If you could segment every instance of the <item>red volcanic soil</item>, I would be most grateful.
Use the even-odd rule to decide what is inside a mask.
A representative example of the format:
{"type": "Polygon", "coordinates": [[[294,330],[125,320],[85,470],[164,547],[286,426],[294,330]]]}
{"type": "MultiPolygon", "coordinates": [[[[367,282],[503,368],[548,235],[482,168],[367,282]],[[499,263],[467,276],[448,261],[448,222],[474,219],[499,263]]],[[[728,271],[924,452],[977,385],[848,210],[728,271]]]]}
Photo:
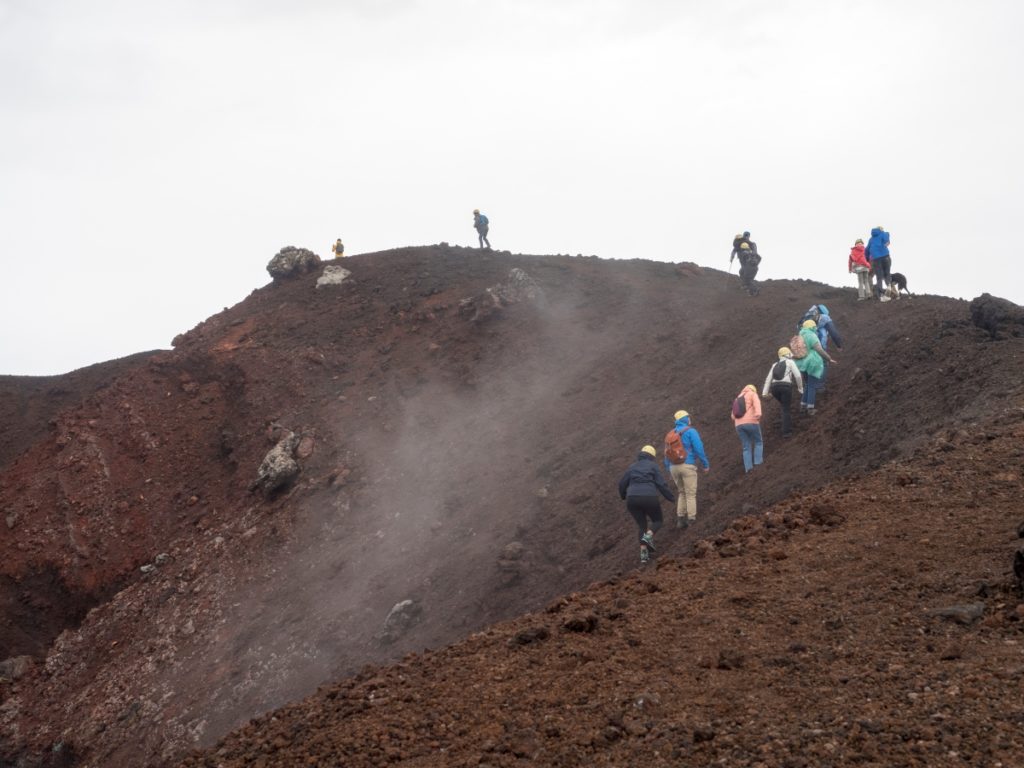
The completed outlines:
{"type": "MultiPolygon", "coordinates": [[[[796,714],[838,693],[819,673],[831,664],[883,681],[889,672],[863,668],[820,640],[809,652],[753,651],[737,675],[682,659],[745,648],[784,637],[772,623],[794,611],[800,628],[838,638],[859,634],[817,624],[886,614],[896,586],[916,610],[979,599],[959,593],[986,578],[985,616],[965,629],[914,614],[913,635],[960,631],[969,642],[1000,615],[998,648],[1017,630],[1008,586],[1016,464],[1012,435],[1021,419],[1021,338],[995,340],[971,324],[966,303],[927,295],[885,304],[855,301],[855,292],[802,281],[767,281],[756,299],[740,293],[734,276],[685,264],[514,255],[436,246],[345,258],[352,276],[340,285],[316,288],[317,272],[271,284],[175,340],[175,349],[120,362],[103,382],[54,378],[70,394],[54,409],[27,385],[7,384],[49,423],[21,417],[4,446],[21,445],[0,465],[2,658],[28,653],[37,659],[19,679],[0,684],[0,759],[30,765],[169,765],[260,714],[365,667],[406,658],[398,667],[375,668],[302,706],[344,701],[380,676],[413,675],[427,729],[409,726],[406,710],[379,710],[405,738],[498,764],[516,757],[500,739],[434,716],[427,686],[454,697],[441,680],[462,681],[466,713],[508,702],[512,735],[534,729],[537,749],[516,759],[630,762],[618,749],[650,747],[652,731],[610,721],[611,753],[557,751],[548,743],[593,738],[586,702],[651,690],[665,709],[677,709],[676,693],[654,689],[656,673],[693,698],[704,683],[750,680],[727,708],[682,721],[723,734],[756,703],[785,723],[778,699],[756,699],[770,672],[786,681],[796,714]],[[745,477],[727,407],[744,383],[762,384],[777,347],[788,340],[806,306],[827,302],[844,338],[816,419],[798,421],[795,437],[781,441],[774,402],[765,405],[766,464],[745,477]],[[708,449],[713,471],[700,479],[700,520],[684,534],[660,532],[657,566],[621,579],[638,566],[634,532],[614,489],[619,475],[643,443],[659,443],[679,407],[690,411],[708,449]],[[288,432],[296,433],[300,475],[272,495],[251,487],[264,456],[288,432]],[[580,729],[517,724],[550,713],[557,689],[580,729]],[[594,582],[606,582],[556,610],[486,630],[594,582]],[[589,664],[584,644],[608,648],[614,634],[621,671],[589,664]],[[946,565],[910,566],[939,556],[948,558],[947,592],[930,592],[913,579],[939,577],[946,565]],[[547,629],[549,638],[510,651],[505,641],[521,627],[547,629]],[[954,550],[921,544],[915,528],[939,523],[954,550]],[[563,631],[561,623],[587,607],[598,618],[589,631],[563,631]],[[541,288],[540,296],[517,295],[510,269],[521,268],[541,288]],[[992,457],[971,475],[945,461],[946,454],[992,457]],[[413,600],[407,623],[384,626],[393,605],[413,600]],[[831,543],[864,535],[883,544],[831,550],[831,543]],[[822,504],[842,507],[842,523],[814,518],[822,504]],[[858,579],[877,584],[850,606],[846,597],[858,579]],[[963,511],[947,516],[945,488],[963,498],[963,511]],[[447,651],[406,657],[471,636],[447,651]],[[726,528],[741,515],[752,533],[726,528]],[[911,471],[933,453],[940,466],[911,471]]],[[[441,765],[445,754],[390,743],[343,707],[323,736],[324,749],[347,749],[365,737],[380,741],[378,761],[408,758],[441,765]]],[[[857,649],[881,653],[908,679],[918,647],[880,620],[857,649]]],[[[995,656],[966,651],[959,661],[998,679],[995,656]]],[[[726,750],[730,741],[691,732],[679,740],[726,750]]],[[[266,747],[233,737],[225,761],[266,747]]],[[[264,764],[301,764],[302,755],[329,762],[325,752],[295,752],[264,764]]],[[[808,744],[834,726],[805,714],[808,744]]],[[[965,693],[990,730],[1002,722],[965,693]]],[[[779,725],[779,755],[797,749],[779,725]]],[[[862,728],[888,728],[895,712],[862,728]]],[[[707,708],[721,702],[702,688],[707,708]]]]}

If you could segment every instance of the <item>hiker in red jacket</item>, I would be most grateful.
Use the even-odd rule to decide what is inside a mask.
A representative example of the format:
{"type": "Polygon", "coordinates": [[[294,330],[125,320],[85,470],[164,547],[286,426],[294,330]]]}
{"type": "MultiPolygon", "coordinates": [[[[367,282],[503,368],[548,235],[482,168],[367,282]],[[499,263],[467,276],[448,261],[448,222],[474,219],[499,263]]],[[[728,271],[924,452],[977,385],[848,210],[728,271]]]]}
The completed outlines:
{"type": "Polygon", "coordinates": [[[850,252],[848,264],[849,273],[856,273],[858,280],[858,301],[872,299],[871,278],[870,274],[871,266],[865,254],[864,240],[858,238],[850,252]]]}

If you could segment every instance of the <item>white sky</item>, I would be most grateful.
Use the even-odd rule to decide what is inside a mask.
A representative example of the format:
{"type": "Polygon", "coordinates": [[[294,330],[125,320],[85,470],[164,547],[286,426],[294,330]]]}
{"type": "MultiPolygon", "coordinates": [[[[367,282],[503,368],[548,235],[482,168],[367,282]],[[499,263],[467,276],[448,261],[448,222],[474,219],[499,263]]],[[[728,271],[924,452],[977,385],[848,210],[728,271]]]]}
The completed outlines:
{"type": "Polygon", "coordinates": [[[307,246],[325,257],[339,234],[351,253],[430,243],[475,244],[470,211],[478,206],[490,217],[493,246],[514,251],[685,260],[726,269],[733,234],[748,228],[765,258],[759,278],[800,277],[853,286],[845,270],[849,245],[879,223],[891,232],[894,270],[907,274],[911,290],[971,298],[985,290],[1024,303],[1015,221],[1024,201],[1024,103],[1020,97],[1024,3],[986,1],[690,0],[0,0],[0,374],[50,374],[160,346],[270,280],[264,266],[282,245],[307,246]]]}

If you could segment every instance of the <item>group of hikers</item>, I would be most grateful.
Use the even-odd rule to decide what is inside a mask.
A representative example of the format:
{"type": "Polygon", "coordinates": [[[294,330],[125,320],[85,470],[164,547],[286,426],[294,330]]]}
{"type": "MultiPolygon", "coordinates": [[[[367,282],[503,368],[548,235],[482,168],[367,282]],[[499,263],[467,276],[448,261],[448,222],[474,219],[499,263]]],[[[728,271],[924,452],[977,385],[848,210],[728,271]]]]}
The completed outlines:
{"type": "MultiPolygon", "coordinates": [[[[813,417],[816,413],[816,400],[825,385],[828,366],[837,363],[828,350],[830,344],[842,349],[842,337],[826,305],[817,302],[800,316],[796,333],[786,345],[777,349],[776,360],[770,364],[760,394],[753,384],[745,385],[732,402],[731,417],[740,443],[744,469],[747,474],[763,463],[764,445],[761,427],[763,397],[771,396],[779,403],[781,416],[781,433],[784,439],[790,437],[793,429],[792,406],[795,393],[799,395],[800,413],[813,417]]],[[[675,424],[664,438],[663,463],[666,471],[675,483],[675,489],[670,488],[657,465],[657,448],[647,444],[619,480],[619,494],[639,530],[641,562],[647,562],[654,547],[654,535],[662,527],[661,496],[676,505],[676,528],[685,529],[697,517],[697,493],[698,465],[708,474],[710,467],[700,435],[693,426],[688,411],[680,410],[674,414],[675,424]]],[[[744,233],[736,249],[741,253],[754,249],[740,247],[749,243],[749,233],[744,233]]],[[[752,268],[756,275],[756,260],[752,268]]]]}

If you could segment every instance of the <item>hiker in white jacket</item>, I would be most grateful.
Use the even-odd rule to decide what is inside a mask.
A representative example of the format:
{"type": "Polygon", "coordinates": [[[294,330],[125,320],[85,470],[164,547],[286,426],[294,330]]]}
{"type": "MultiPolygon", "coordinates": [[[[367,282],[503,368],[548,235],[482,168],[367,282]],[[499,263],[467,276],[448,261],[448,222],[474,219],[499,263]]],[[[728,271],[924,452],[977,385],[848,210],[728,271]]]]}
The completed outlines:
{"type": "Polygon", "coordinates": [[[765,379],[762,396],[766,398],[769,394],[779,402],[782,412],[782,437],[788,437],[792,435],[791,408],[794,387],[802,397],[803,391],[803,381],[801,373],[793,360],[791,350],[787,347],[781,347],[778,351],[778,361],[772,364],[765,379]]]}

